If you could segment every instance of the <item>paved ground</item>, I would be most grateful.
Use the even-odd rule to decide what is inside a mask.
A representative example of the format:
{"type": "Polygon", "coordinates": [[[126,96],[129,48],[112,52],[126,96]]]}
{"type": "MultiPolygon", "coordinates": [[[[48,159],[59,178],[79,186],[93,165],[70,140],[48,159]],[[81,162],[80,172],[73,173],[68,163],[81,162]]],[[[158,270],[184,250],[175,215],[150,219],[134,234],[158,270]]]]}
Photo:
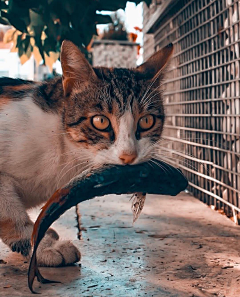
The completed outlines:
{"type": "MultiPolygon", "coordinates": [[[[176,197],[158,196],[148,196],[143,212],[137,222],[133,226],[129,200],[125,197],[112,196],[89,201],[81,204],[81,217],[82,239],[77,239],[78,232],[75,209],[69,211],[54,224],[54,228],[65,238],[73,239],[76,245],[81,249],[82,255],[81,265],[63,268],[45,268],[41,269],[44,276],[50,279],[61,280],[62,284],[41,285],[35,281],[34,288],[44,296],[80,296],[95,296],[133,297],[138,296],[181,297],[200,297],[204,296],[233,297],[240,297],[240,228],[234,225],[232,221],[212,210],[202,203],[186,194],[182,194],[176,197]]],[[[27,287],[27,272],[28,264],[18,255],[10,252],[0,241],[0,296],[32,296],[27,287]]]]}

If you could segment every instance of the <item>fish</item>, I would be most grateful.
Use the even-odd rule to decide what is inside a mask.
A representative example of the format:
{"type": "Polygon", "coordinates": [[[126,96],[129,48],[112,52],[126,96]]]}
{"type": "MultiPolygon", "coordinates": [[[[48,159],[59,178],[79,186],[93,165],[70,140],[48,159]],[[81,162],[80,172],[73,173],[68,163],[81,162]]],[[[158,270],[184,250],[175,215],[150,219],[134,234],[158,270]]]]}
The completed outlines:
{"type": "Polygon", "coordinates": [[[109,194],[130,194],[137,193],[137,197],[134,201],[132,208],[137,214],[134,216],[137,217],[143,206],[146,194],[156,194],[176,196],[176,195],[187,188],[188,182],[181,170],[161,161],[155,160],[153,165],[147,162],[135,165],[115,165],[111,166],[107,165],[96,169],[87,170],[73,178],[70,182],[55,192],[46,203],[43,207],[34,225],[32,236],[32,241],[33,251],[30,262],[28,272],[28,286],[32,293],[36,293],[33,288],[33,283],[35,278],[42,283],[48,283],[57,282],[44,278],[41,274],[38,268],[36,254],[38,246],[48,229],[65,211],[78,204],[84,201],[109,194]],[[142,205],[135,204],[139,199],[142,200],[142,205]]]}

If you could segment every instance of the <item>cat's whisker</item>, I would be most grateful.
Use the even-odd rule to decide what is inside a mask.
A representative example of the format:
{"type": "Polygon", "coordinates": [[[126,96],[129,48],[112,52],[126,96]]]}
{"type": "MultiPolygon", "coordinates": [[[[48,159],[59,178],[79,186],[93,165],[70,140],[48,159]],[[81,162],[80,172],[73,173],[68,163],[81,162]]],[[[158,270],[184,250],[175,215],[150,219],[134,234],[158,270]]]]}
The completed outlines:
{"type": "MultiPolygon", "coordinates": [[[[158,157],[158,159],[155,155],[154,158],[160,161],[169,168],[169,170],[173,171],[172,170],[172,166],[171,168],[170,164],[167,163],[172,160],[165,159],[164,157],[158,157]]],[[[175,161],[175,160],[174,158],[172,162],[174,163],[173,165],[175,165],[175,161]]],[[[156,165],[161,165],[157,163],[156,165]]]]}
{"type": "MultiPolygon", "coordinates": [[[[66,164],[71,164],[69,163],[76,161],[74,160],[79,160],[77,161],[82,160],[84,160],[88,158],[85,156],[80,155],[82,156],[77,155],[79,156],[75,156],[75,158],[73,158],[70,160],[68,160],[68,161],[61,164],[60,167],[64,166],[66,164]]],[[[68,167],[66,166],[60,171],[63,171],[65,167],[68,167]]]]}
{"type": "Polygon", "coordinates": [[[143,156],[141,156],[140,154],[139,159],[144,160],[148,159],[149,155],[151,155],[153,150],[154,150],[154,144],[152,144],[147,148],[146,148],[143,154],[143,156]]]}
{"type": "Polygon", "coordinates": [[[65,163],[66,165],[61,170],[58,175],[59,179],[60,179],[61,174],[64,170],[64,169],[68,167],[68,165],[72,164],[70,163],[75,163],[76,165],[76,161],[81,161],[86,162],[90,161],[84,156],[76,156],[76,157],[72,159],[65,163]]]}
{"type": "Polygon", "coordinates": [[[77,153],[75,149],[68,151],[64,153],[61,153],[60,156],[63,157],[61,156],[66,156],[73,155],[77,153]]]}
{"type": "Polygon", "coordinates": [[[163,164],[167,166],[168,167],[166,169],[170,168],[168,169],[172,171],[172,167],[169,165],[171,164],[169,164],[163,160],[160,161],[163,163],[165,163],[163,164]]]}
{"type": "MultiPolygon", "coordinates": [[[[73,159],[67,162],[60,166],[66,165],[61,169],[61,170],[58,175],[58,178],[60,179],[61,174],[67,166],[71,164],[73,162],[75,162],[73,161],[78,159],[76,158],[73,159]]],[[[58,183],[59,181],[58,179],[58,183]]]]}
{"type": "Polygon", "coordinates": [[[164,173],[165,171],[167,175],[168,172],[166,168],[165,168],[160,164],[155,161],[156,160],[150,159],[149,161],[156,165],[162,169],[163,169],[164,173]]]}
{"type": "Polygon", "coordinates": [[[162,68],[158,73],[155,78],[151,83],[147,89],[140,102],[142,102],[153,85],[162,73],[162,68]]]}
{"type": "Polygon", "coordinates": [[[98,157],[100,157],[102,161],[102,163],[109,164],[109,160],[112,164],[114,164],[117,162],[112,158],[113,157],[105,154],[107,153],[103,152],[99,152],[98,155],[98,157]],[[105,161],[107,160],[108,162],[105,161]]]}
{"type": "MultiPolygon", "coordinates": [[[[178,165],[178,166],[180,165],[191,169],[197,172],[200,170],[197,168],[196,167],[185,160],[179,160],[178,165]]],[[[169,160],[169,158],[162,158],[162,160],[169,162],[171,162],[173,166],[176,166],[175,159],[169,160]]]]}
{"type": "Polygon", "coordinates": [[[149,159],[147,162],[152,168],[154,168],[153,163],[152,165],[149,159]]]}
{"type": "Polygon", "coordinates": [[[51,134],[52,136],[61,135],[71,134],[71,132],[64,131],[66,132],[59,133],[55,133],[51,134]]]}
{"type": "MultiPolygon", "coordinates": [[[[160,150],[165,150],[165,151],[180,157],[185,158],[185,157],[178,154],[178,153],[183,154],[192,158],[198,159],[197,158],[197,157],[189,153],[183,152],[180,151],[175,149],[173,150],[174,149],[170,149],[162,147],[161,146],[160,150]]],[[[207,168],[206,168],[204,163],[198,160],[198,164],[199,162],[207,171],[208,174],[209,172],[207,168]]],[[[207,162],[208,165],[212,165],[210,163],[212,162],[207,162]]],[[[159,153],[160,155],[160,152],[159,153]]]]}
{"type": "MultiPolygon", "coordinates": [[[[78,175],[86,170],[91,169],[89,168],[93,168],[92,163],[91,165],[90,163],[82,167],[81,168],[80,170],[76,172],[76,174],[70,179],[76,178],[78,175]]],[[[79,164],[71,168],[74,169],[76,167],[81,165],[82,163],[79,164]]],[[[56,187],[59,188],[59,185],[56,187]]],[[[69,172],[71,170],[70,168],[69,172]]],[[[64,176],[63,174],[63,176],[62,179],[64,176]]]]}
{"type": "MultiPolygon", "coordinates": [[[[172,157],[173,156],[161,155],[163,156],[154,155],[154,158],[159,160],[160,161],[169,161],[167,162],[171,161],[173,165],[177,166],[176,162],[176,158],[172,157]]],[[[185,165],[190,168],[196,170],[194,171],[198,171],[198,168],[197,168],[191,164],[190,160],[182,159],[184,160],[178,159],[178,162],[182,162],[183,165],[185,165]]]]}
{"type": "Polygon", "coordinates": [[[61,154],[61,156],[73,154],[78,154],[80,156],[79,154],[81,154],[81,156],[84,156],[89,157],[89,152],[86,150],[79,150],[79,148],[72,148],[74,149],[69,150],[66,152],[61,154]]]}
{"type": "Polygon", "coordinates": [[[158,100],[151,101],[151,100],[147,102],[147,103],[143,105],[143,108],[146,109],[151,106],[152,107],[154,107],[160,104],[161,104],[160,98],[156,99],[158,100]]]}
{"type": "Polygon", "coordinates": [[[147,97],[141,99],[140,102],[142,104],[144,104],[153,93],[155,92],[159,93],[160,91],[161,85],[155,88],[149,93],[147,97]]]}
{"type": "Polygon", "coordinates": [[[154,91],[152,91],[149,95],[142,103],[144,107],[148,104],[149,104],[149,103],[153,97],[154,98],[156,95],[160,95],[161,94],[161,90],[158,91],[154,90],[154,91]],[[155,92],[156,91],[156,93],[152,95],[153,92],[155,92]]]}
{"type": "Polygon", "coordinates": [[[94,168],[94,164],[92,162],[88,162],[88,164],[84,165],[86,166],[80,167],[82,168],[78,171],[77,172],[75,176],[75,177],[78,176],[78,175],[86,170],[91,169],[89,168],[94,168]]]}
{"type": "MultiPolygon", "coordinates": [[[[85,163],[89,163],[89,160],[85,160],[85,161],[78,163],[77,164],[73,166],[68,170],[60,177],[59,178],[57,182],[57,185],[58,187],[60,182],[67,173],[78,166],[79,166],[85,163]]],[[[62,170],[61,171],[62,173],[62,170]]]]}
{"type": "Polygon", "coordinates": [[[154,158],[159,159],[161,159],[163,157],[170,159],[172,159],[176,164],[176,157],[177,157],[177,161],[180,161],[185,162],[185,163],[190,165],[190,163],[191,161],[183,157],[179,156],[177,156],[173,157],[173,156],[169,154],[168,156],[166,153],[160,155],[155,153],[155,154],[153,153],[154,158]]]}
{"type": "Polygon", "coordinates": [[[143,107],[145,108],[151,105],[158,104],[162,104],[161,100],[162,99],[158,98],[154,100],[152,100],[153,96],[154,98],[155,96],[161,94],[159,93],[154,95],[145,103],[144,103],[143,107]]]}

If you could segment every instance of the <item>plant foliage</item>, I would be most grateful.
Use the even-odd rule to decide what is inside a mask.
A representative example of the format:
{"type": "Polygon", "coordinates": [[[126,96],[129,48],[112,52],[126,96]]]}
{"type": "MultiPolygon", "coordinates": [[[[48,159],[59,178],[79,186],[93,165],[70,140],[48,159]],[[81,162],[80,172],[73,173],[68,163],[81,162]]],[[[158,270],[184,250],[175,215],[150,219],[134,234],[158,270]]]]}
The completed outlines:
{"type": "MultiPolygon", "coordinates": [[[[101,14],[102,10],[113,11],[121,8],[124,9],[126,5],[127,0],[39,0],[0,0],[0,23],[6,25],[11,25],[21,32],[18,36],[16,45],[20,57],[30,51],[31,53],[33,46],[31,40],[34,39],[34,46],[37,46],[43,59],[46,53],[49,57],[49,52],[59,52],[61,44],[64,39],[70,40],[83,50],[85,49],[90,42],[93,35],[97,34],[96,27],[97,24],[105,24],[113,22],[110,16],[101,14]]],[[[138,5],[142,0],[131,0],[138,5]]],[[[145,0],[146,4],[150,4],[151,0],[145,0]]]]}

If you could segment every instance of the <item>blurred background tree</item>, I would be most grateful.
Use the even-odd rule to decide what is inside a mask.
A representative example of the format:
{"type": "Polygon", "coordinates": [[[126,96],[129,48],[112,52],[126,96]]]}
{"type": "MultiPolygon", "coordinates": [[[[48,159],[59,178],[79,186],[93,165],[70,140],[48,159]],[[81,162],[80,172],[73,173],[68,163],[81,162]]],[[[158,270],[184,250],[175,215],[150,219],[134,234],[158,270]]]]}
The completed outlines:
{"type": "MultiPolygon", "coordinates": [[[[97,35],[96,25],[103,24],[112,23],[111,15],[101,14],[101,11],[115,11],[126,6],[126,0],[35,0],[0,0],[0,23],[6,25],[11,25],[15,28],[8,31],[5,37],[5,42],[14,42],[13,51],[17,51],[22,63],[30,58],[32,53],[35,53],[35,60],[43,59],[44,65],[47,59],[58,60],[62,40],[66,39],[70,40],[74,43],[84,52],[91,40],[93,35],[97,35]]],[[[142,0],[132,0],[132,2],[139,4],[142,0]]],[[[152,0],[145,0],[146,4],[150,4],[152,0]]],[[[115,22],[119,28],[122,24],[120,23],[115,22]]],[[[113,28],[116,28],[113,21],[113,28]]]]}

